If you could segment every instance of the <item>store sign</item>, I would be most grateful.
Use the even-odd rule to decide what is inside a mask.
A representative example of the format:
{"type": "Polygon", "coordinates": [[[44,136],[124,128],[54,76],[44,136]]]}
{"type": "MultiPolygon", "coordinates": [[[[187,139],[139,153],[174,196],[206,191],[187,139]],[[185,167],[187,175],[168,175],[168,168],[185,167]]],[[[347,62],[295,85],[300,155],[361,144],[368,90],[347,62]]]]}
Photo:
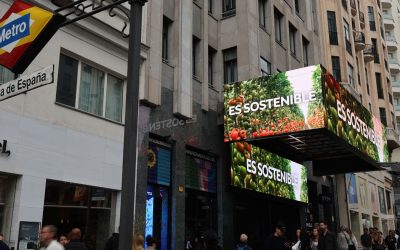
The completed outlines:
{"type": "Polygon", "coordinates": [[[3,140],[1,144],[0,142],[0,154],[3,155],[10,156],[11,152],[11,151],[7,149],[7,140],[3,140]]]}
{"type": "Polygon", "coordinates": [[[0,64],[9,69],[15,73],[22,73],[58,29],[58,25],[64,18],[51,12],[38,7],[19,0],[16,0],[13,4],[0,20],[0,64]]]}
{"type": "Polygon", "coordinates": [[[271,136],[315,129],[327,129],[348,143],[377,161],[382,162],[388,162],[388,151],[386,137],[386,129],[377,118],[373,117],[367,109],[361,104],[322,67],[317,65],[249,80],[225,85],[224,100],[225,109],[224,118],[224,142],[243,140],[252,140],[271,136]]]}
{"type": "Polygon", "coordinates": [[[20,77],[7,83],[0,85],[0,101],[4,100],[11,97],[24,93],[31,90],[54,82],[54,65],[52,65],[28,75],[20,77]]]}
{"type": "Polygon", "coordinates": [[[246,142],[236,142],[231,144],[232,162],[230,172],[231,184],[236,187],[243,188],[271,195],[303,202],[308,202],[307,174],[307,170],[304,166],[269,152],[246,142]]]}

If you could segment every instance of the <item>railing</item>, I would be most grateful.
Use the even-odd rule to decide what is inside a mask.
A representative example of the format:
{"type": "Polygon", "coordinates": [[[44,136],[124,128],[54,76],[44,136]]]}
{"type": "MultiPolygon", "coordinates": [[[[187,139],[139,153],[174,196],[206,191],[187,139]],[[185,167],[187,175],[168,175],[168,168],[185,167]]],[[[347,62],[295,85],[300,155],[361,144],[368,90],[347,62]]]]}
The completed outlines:
{"type": "Polygon", "coordinates": [[[364,33],[360,31],[356,31],[354,37],[354,42],[357,43],[364,43],[365,45],[365,37],[364,33]]]}

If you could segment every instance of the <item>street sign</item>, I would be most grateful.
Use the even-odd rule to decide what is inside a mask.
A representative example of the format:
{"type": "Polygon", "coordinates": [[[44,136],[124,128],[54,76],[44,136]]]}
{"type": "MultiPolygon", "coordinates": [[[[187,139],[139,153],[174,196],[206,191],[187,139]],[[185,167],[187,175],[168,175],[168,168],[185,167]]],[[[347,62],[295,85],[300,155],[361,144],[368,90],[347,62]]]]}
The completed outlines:
{"type": "Polygon", "coordinates": [[[0,20],[0,64],[9,69],[15,73],[21,73],[25,70],[40,51],[43,48],[58,29],[58,24],[62,22],[65,18],[59,15],[33,5],[17,0],[13,4],[0,20]]]}
{"type": "Polygon", "coordinates": [[[54,82],[54,65],[52,65],[38,71],[34,72],[29,75],[22,76],[16,79],[4,84],[0,85],[0,101],[4,100],[11,97],[18,95],[39,87],[49,84],[54,82]]]}

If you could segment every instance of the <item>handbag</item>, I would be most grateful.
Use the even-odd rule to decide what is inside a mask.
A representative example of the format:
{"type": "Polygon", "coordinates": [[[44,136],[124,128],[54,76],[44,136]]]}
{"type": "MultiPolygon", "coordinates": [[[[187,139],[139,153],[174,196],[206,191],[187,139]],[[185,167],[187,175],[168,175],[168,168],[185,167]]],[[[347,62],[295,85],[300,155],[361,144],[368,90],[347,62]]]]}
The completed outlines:
{"type": "Polygon", "coordinates": [[[300,250],[301,246],[301,241],[300,240],[298,241],[292,246],[292,250],[300,250]]]}

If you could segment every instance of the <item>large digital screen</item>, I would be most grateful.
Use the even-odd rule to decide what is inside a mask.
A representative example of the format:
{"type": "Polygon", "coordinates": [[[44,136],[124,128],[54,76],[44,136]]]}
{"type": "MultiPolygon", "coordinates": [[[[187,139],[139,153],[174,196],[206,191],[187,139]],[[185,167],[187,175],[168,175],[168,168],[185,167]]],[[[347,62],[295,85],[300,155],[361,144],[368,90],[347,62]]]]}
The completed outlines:
{"type": "Polygon", "coordinates": [[[382,124],[379,119],[375,117],[361,104],[328,72],[321,65],[316,65],[240,82],[224,85],[224,142],[243,141],[248,141],[277,135],[322,128],[327,129],[351,145],[377,161],[382,162],[388,162],[388,151],[386,137],[386,128],[382,124]]]}
{"type": "Polygon", "coordinates": [[[307,169],[302,165],[245,142],[236,142],[231,144],[231,166],[230,170],[231,184],[236,187],[247,189],[271,195],[298,201],[303,202],[308,202],[307,173],[307,169]]]}

